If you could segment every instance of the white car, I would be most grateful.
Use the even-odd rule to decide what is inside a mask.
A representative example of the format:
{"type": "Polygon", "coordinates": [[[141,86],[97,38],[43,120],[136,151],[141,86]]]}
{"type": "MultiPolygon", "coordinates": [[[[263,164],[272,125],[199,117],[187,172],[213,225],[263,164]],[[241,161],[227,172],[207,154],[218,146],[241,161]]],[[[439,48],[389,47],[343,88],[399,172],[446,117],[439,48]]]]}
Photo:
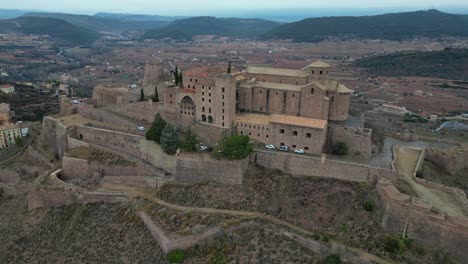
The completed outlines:
{"type": "Polygon", "coordinates": [[[204,151],[208,150],[208,147],[202,144],[200,144],[200,150],[202,151],[204,151]]]}
{"type": "Polygon", "coordinates": [[[269,144],[264,147],[267,149],[273,150],[277,148],[272,144],[269,144]]]}
{"type": "Polygon", "coordinates": [[[289,150],[289,148],[288,147],[283,145],[284,146],[280,146],[278,149],[278,150],[288,152],[289,150]]]}
{"type": "Polygon", "coordinates": [[[145,127],[141,126],[139,126],[136,128],[140,131],[145,131],[145,127]]]}
{"type": "Polygon", "coordinates": [[[297,149],[293,151],[296,153],[299,154],[305,154],[305,151],[302,149],[297,149]]]}
{"type": "Polygon", "coordinates": [[[73,102],[73,104],[79,104],[79,101],[75,99],[71,102],[73,102]]]}

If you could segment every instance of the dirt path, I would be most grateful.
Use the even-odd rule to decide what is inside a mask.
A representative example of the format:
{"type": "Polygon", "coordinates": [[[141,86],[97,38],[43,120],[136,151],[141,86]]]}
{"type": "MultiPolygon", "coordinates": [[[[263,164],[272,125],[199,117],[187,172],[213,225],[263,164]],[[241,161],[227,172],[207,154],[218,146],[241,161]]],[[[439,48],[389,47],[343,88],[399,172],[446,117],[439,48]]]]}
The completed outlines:
{"type": "Polygon", "coordinates": [[[429,187],[418,183],[414,180],[413,176],[421,151],[415,148],[398,147],[395,149],[396,161],[396,169],[402,177],[406,180],[421,199],[427,201],[431,202],[434,208],[451,216],[463,217],[465,216],[463,208],[452,194],[444,190],[429,187]]]}
{"type": "MultiPolygon", "coordinates": [[[[158,198],[153,195],[135,188],[120,186],[115,186],[114,188],[108,190],[123,192],[127,192],[131,194],[136,198],[143,198],[149,201],[168,208],[179,211],[213,214],[220,214],[253,218],[264,220],[274,224],[282,226],[294,231],[302,235],[312,236],[315,233],[270,215],[266,215],[261,213],[248,211],[242,211],[223,209],[192,207],[183,206],[166,202],[158,198]]],[[[334,241],[333,242],[336,246],[340,246],[352,251],[361,256],[361,258],[367,261],[384,264],[388,264],[392,262],[369,253],[363,250],[346,246],[334,241]]]]}

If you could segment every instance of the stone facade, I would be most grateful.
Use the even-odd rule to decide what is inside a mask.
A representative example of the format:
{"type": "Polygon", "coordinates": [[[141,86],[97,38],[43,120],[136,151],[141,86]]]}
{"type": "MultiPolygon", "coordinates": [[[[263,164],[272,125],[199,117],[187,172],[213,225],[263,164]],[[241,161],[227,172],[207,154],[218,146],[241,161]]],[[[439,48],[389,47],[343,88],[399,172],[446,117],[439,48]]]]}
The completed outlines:
{"type": "MultiPolygon", "coordinates": [[[[169,122],[174,123],[179,129],[194,128],[199,124],[220,131],[236,131],[242,134],[248,135],[253,139],[266,144],[285,145],[292,149],[303,149],[308,153],[319,154],[328,149],[326,145],[338,141],[346,142],[353,153],[359,153],[364,156],[370,157],[371,131],[360,127],[349,131],[345,128],[340,129],[340,122],[345,123],[349,118],[348,114],[351,92],[344,84],[328,79],[329,65],[321,61],[317,61],[300,70],[280,69],[256,67],[248,67],[245,71],[231,74],[226,72],[225,67],[212,67],[206,66],[190,69],[183,72],[183,85],[176,86],[168,83],[161,87],[162,103],[158,111],[163,115],[167,115],[169,122]],[[329,121],[338,122],[332,126],[326,126],[329,121]],[[262,114],[256,118],[250,117],[262,114]],[[359,129],[359,136],[355,133],[359,129]],[[337,137],[343,137],[342,141],[337,137]]],[[[205,143],[217,142],[224,133],[215,133],[217,137],[203,137],[210,142],[205,143]]]]}

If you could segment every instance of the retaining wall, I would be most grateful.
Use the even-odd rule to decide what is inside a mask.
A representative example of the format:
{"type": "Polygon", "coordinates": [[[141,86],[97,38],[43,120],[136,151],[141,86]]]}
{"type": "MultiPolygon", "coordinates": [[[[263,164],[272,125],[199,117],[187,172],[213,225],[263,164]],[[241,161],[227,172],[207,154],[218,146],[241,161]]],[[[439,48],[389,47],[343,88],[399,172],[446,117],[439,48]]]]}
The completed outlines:
{"type": "Polygon", "coordinates": [[[218,160],[213,158],[208,154],[186,154],[182,154],[177,157],[176,171],[173,179],[178,182],[189,183],[193,183],[207,181],[213,181],[222,184],[231,185],[242,184],[246,172],[249,164],[249,159],[239,160],[218,160]]]}
{"type": "Polygon", "coordinates": [[[303,176],[312,177],[310,176],[326,177],[350,181],[375,183],[376,177],[380,176],[391,177],[395,177],[394,171],[376,168],[372,168],[366,165],[336,161],[332,160],[313,157],[263,151],[257,151],[252,155],[251,160],[253,163],[264,167],[280,170],[288,174],[296,176],[303,176]]]}

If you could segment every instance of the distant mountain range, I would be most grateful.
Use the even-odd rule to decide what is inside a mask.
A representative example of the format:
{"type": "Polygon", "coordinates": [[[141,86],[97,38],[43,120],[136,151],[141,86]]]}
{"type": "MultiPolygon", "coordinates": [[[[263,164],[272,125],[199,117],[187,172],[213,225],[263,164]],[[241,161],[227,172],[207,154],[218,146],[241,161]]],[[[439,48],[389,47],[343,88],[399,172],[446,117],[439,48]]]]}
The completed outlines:
{"type": "MultiPolygon", "coordinates": [[[[142,39],[156,39],[169,38],[183,40],[190,40],[197,35],[213,35],[243,38],[291,40],[297,42],[315,42],[330,38],[349,38],[405,40],[417,37],[427,37],[434,38],[448,36],[468,37],[468,15],[459,15],[444,13],[437,10],[420,11],[399,13],[393,13],[381,15],[352,17],[333,17],[311,18],[296,22],[283,24],[265,19],[198,17],[186,18],[165,16],[101,13],[92,16],[57,13],[43,13],[31,12],[10,21],[19,23],[18,30],[25,31],[50,32],[49,35],[68,40],[81,39],[86,42],[96,38],[102,33],[110,32],[119,34],[130,31],[137,31],[144,32],[142,39]],[[67,34],[61,31],[67,27],[77,35],[67,34]],[[50,18],[50,20],[36,20],[39,18],[50,18]],[[54,32],[53,26],[57,28],[58,32],[54,32]],[[65,25],[59,25],[61,20],[65,25]],[[38,25],[31,25],[35,21],[38,25]]],[[[0,31],[7,29],[13,25],[4,19],[0,24],[0,31]]]]}
{"type": "Polygon", "coordinates": [[[188,18],[189,17],[183,16],[168,16],[152,15],[130,14],[109,13],[105,13],[101,12],[94,15],[96,17],[108,18],[119,19],[137,21],[172,21],[180,19],[188,18]]]}
{"type": "Polygon", "coordinates": [[[313,18],[305,19],[301,21],[282,25],[261,36],[265,39],[288,39],[298,42],[314,42],[323,40],[330,37],[337,37],[344,38],[349,37],[373,39],[380,39],[399,40],[410,39],[416,37],[438,37],[446,35],[453,36],[468,36],[468,15],[457,15],[445,13],[435,10],[430,10],[426,11],[422,11],[398,13],[393,13],[373,16],[347,17],[333,17],[313,18]]]}
{"type": "Polygon", "coordinates": [[[8,30],[12,30],[28,34],[48,35],[56,39],[61,42],[73,44],[88,44],[93,42],[99,38],[101,34],[91,30],[81,27],[72,24],[63,20],[52,18],[30,17],[17,17],[19,18],[12,19],[0,20],[0,32],[8,30]]]}
{"type": "Polygon", "coordinates": [[[147,31],[142,37],[146,39],[154,39],[167,38],[191,40],[193,36],[200,35],[209,35],[228,36],[244,38],[255,38],[275,28],[281,24],[280,23],[261,19],[250,19],[228,18],[202,17],[193,17],[174,21],[165,27],[147,31]]]}
{"type": "Polygon", "coordinates": [[[24,14],[24,16],[31,17],[46,17],[60,19],[64,20],[75,25],[95,31],[106,32],[120,33],[128,31],[143,31],[156,28],[163,27],[169,24],[169,17],[161,17],[165,20],[155,20],[156,16],[148,16],[111,14],[99,13],[93,16],[85,15],[79,15],[60,13],[45,13],[32,12],[24,14]],[[147,17],[147,20],[139,19],[135,17],[147,17]]]}

